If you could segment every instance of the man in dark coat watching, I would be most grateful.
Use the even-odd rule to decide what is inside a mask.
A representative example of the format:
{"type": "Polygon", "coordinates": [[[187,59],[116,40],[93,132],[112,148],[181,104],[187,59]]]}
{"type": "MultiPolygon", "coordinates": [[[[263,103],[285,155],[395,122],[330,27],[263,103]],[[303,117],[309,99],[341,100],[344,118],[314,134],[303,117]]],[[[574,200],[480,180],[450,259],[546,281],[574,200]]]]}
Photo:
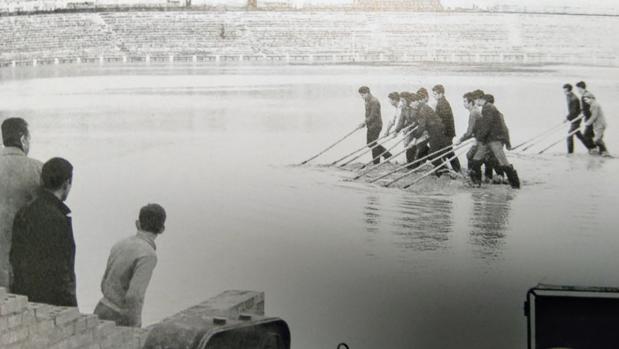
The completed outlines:
{"type": "Polygon", "coordinates": [[[365,86],[361,86],[358,91],[365,102],[365,121],[359,125],[360,128],[365,126],[367,129],[367,144],[369,148],[372,148],[372,157],[374,160],[374,164],[380,163],[380,158],[377,158],[382,154],[385,160],[391,157],[391,154],[381,145],[376,146],[376,141],[379,137],[382,129],[382,122],[380,101],[371,94],[369,87],[365,86]]]}
{"type": "Polygon", "coordinates": [[[27,296],[30,301],[60,306],[77,306],[76,293],[76,280],[74,268],[75,260],[75,245],[70,214],[70,210],[64,203],[71,189],[73,167],[67,160],[60,158],[52,158],[43,165],[41,177],[42,187],[36,199],[18,211],[15,218],[13,228],[13,242],[10,254],[10,260],[13,270],[12,292],[27,296]]]}
{"type": "Polygon", "coordinates": [[[580,102],[578,98],[573,92],[573,88],[571,84],[566,84],[562,86],[567,99],[568,110],[568,114],[566,118],[568,122],[571,122],[568,134],[570,134],[575,131],[578,130],[575,134],[570,136],[567,139],[567,144],[568,154],[572,154],[574,151],[574,135],[580,140],[587,149],[591,149],[593,147],[591,145],[581,132],[579,129],[581,124],[581,119],[574,121],[572,121],[580,116],[581,112],[581,107],[580,102]]]}
{"type": "MultiPolygon", "coordinates": [[[[453,139],[456,135],[455,130],[455,126],[452,108],[445,97],[445,91],[444,86],[439,84],[434,86],[432,89],[434,97],[437,103],[435,112],[442,121],[444,128],[444,134],[448,143],[447,144],[452,144],[453,139]]],[[[461,172],[461,166],[459,160],[455,155],[451,147],[445,155],[444,158],[453,158],[450,163],[453,170],[459,173],[461,172]]]]}

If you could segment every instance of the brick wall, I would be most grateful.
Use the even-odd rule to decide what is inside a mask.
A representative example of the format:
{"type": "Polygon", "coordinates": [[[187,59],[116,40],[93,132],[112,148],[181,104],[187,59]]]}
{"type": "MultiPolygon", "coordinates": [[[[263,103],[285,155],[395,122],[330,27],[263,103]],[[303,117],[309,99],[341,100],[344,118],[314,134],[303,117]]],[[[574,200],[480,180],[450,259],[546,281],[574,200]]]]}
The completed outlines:
{"type": "MultiPolygon", "coordinates": [[[[204,302],[184,310],[146,329],[142,329],[116,326],[113,322],[101,320],[93,314],[82,314],[74,307],[58,307],[45,304],[29,302],[27,297],[8,293],[4,288],[0,288],[0,349],[73,349],[77,348],[92,349],[142,349],[150,332],[156,333],[162,326],[190,317],[202,321],[206,318],[217,317],[239,322],[238,318],[242,314],[251,314],[264,317],[264,292],[238,290],[228,290],[204,302]]],[[[182,342],[188,340],[183,336],[172,336],[166,340],[182,342]]],[[[160,332],[154,337],[156,342],[162,336],[160,332]]],[[[186,334],[187,330],[178,332],[186,334]]]]}
{"type": "Polygon", "coordinates": [[[28,302],[27,297],[7,293],[4,288],[0,288],[0,349],[71,349],[76,348],[99,349],[141,349],[148,331],[147,330],[115,326],[113,322],[99,320],[94,314],[81,314],[76,308],[64,307],[57,307],[44,304],[28,302]]]}

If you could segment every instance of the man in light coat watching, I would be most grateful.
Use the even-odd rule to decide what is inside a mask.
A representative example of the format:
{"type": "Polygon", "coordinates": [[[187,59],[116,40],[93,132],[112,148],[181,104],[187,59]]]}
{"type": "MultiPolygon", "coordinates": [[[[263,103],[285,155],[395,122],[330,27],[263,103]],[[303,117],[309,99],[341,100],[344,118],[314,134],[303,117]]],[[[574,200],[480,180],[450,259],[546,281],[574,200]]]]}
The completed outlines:
{"type": "Polygon", "coordinates": [[[0,287],[9,288],[10,271],[9,254],[11,249],[13,221],[18,210],[34,199],[35,194],[40,185],[40,181],[42,165],[40,161],[27,157],[30,146],[30,136],[27,122],[21,118],[8,118],[3,121],[1,126],[3,147],[0,152],[0,287]]]}

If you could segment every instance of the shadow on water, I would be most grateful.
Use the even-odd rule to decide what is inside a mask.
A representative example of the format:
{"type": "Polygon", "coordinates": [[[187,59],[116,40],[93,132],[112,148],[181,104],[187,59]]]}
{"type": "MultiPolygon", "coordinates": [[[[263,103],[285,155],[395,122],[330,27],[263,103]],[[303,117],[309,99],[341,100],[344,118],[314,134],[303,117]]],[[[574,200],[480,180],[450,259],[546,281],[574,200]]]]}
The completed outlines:
{"type": "Polygon", "coordinates": [[[433,251],[446,248],[449,237],[453,224],[452,218],[453,212],[453,202],[449,198],[425,196],[410,196],[406,195],[397,205],[398,209],[392,225],[394,229],[394,233],[397,238],[396,243],[399,247],[409,250],[420,251],[433,251]]]}
{"type": "Polygon", "coordinates": [[[505,245],[506,233],[508,227],[511,204],[514,194],[508,191],[498,191],[488,190],[486,191],[478,191],[472,193],[472,206],[470,243],[474,248],[475,253],[479,258],[486,259],[499,259],[505,245]]]}

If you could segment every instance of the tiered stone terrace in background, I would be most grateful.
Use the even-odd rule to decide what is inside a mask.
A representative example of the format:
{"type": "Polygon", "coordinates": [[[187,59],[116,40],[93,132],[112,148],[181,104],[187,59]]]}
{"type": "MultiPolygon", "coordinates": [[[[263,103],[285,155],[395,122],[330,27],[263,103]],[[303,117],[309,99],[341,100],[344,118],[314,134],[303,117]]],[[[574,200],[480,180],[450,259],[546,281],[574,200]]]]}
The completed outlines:
{"type": "Polygon", "coordinates": [[[267,11],[230,11],[226,12],[204,11],[128,11],[122,12],[76,13],[0,17],[0,64],[14,61],[38,59],[41,63],[56,58],[60,61],[97,60],[104,62],[112,58],[145,61],[170,61],[172,56],[187,61],[213,61],[212,56],[236,56],[238,61],[245,57],[284,56],[288,57],[302,55],[311,57],[308,61],[316,63],[328,61],[319,57],[343,56],[349,61],[417,62],[422,61],[437,61],[459,63],[560,63],[618,65],[619,42],[610,35],[619,25],[619,17],[600,17],[569,15],[501,14],[482,13],[430,12],[294,11],[271,12],[267,11]]]}

